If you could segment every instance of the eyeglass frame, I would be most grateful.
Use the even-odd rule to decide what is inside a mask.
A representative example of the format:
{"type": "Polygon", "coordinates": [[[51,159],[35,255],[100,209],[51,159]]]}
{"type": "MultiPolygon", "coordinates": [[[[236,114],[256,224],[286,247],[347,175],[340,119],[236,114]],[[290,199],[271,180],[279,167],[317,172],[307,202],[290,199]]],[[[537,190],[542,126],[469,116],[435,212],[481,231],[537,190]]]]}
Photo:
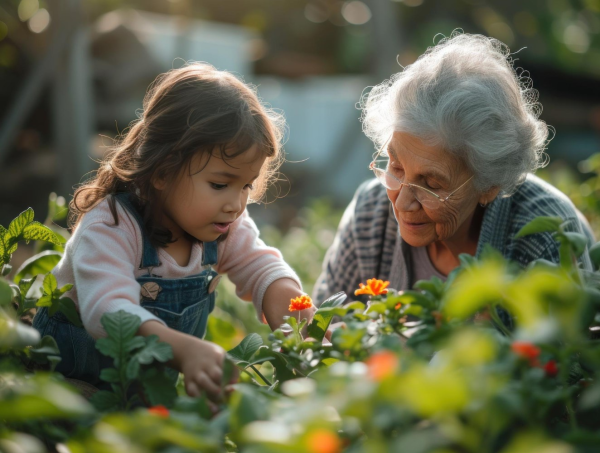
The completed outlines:
{"type": "MultiPolygon", "coordinates": [[[[377,179],[386,189],[391,190],[401,190],[404,185],[421,189],[432,195],[440,202],[440,206],[444,203],[454,194],[474,178],[475,175],[473,175],[457,188],[444,198],[432,191],[419,185],[411,183],[402,182],[395,176],[386,170],[376,167],[377,157],[379,157],[383,151],[384,147],[390,142],[387,140],[377,153],[372,161],[369,165],[369,169],[373,171],[377,179]],[[377,175],[376,170],[378,170],[390,176],[394,179],[400,183],[400,187],[397,189],[388,188],[377,175]]],[[[416,197],[413,193],[417,202],[421,203],[416,197]]]]}

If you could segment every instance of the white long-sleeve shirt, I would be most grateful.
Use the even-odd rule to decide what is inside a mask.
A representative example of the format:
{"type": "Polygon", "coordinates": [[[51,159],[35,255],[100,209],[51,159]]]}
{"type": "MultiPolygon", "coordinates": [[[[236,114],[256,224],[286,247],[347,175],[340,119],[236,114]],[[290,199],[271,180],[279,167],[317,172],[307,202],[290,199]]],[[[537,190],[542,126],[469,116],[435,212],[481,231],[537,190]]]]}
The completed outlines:
{"type": "MultiPolygon", "coordinates": [[[[53,271],[60,287],[73,282],[74,288],[65,295],[73,299],[79,310],[84,326],[93,338],[107,336],[100,322],[103,314],[122,310],[140,316],[142,323],[150,320],[162,321],[140,305],[140,285],[135,279],[148,273],[148,269],[138,269],[142,256],[142,234],[136,221],[120,204],[116,203],[120,223],[116,227],[108,203],[106,199],[84,216],[66,245],[64,256],[53,271]]],[[[283,259],[281,253],[275,248],[266,246],[259,236],[258,228],[245,210],[243,215],[231,224],[227,238],[218,244],[218,263],[213,267],[218,273],[227,274],[236,287],[236,293],[241,299],[254,302],[258,318],[262,320],[262,301],[266,290],[271,283],[282,278],[289,278],[296,281],[301,290],[300,279],[283,259]]],[[[152,273],[166,279],[181,278],[200,273],[203,269],[202,262],[202,244],[196,243],[192,247],[189,263],[182,267],[162,248],[157,249],[162,265],[153,269],[152,273]]]]}

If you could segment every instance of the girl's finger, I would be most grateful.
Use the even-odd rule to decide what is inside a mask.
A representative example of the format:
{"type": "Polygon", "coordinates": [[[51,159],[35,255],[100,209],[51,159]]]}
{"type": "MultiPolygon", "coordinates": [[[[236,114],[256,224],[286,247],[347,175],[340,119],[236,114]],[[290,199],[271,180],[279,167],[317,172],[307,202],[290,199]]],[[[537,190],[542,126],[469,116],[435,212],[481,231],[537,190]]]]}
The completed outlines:
{"type": "Polygon", "coordinates": [[[221,394],[220,381],[219,384],[214,383],[210,377],[204,373],[200,373],[195,380],[195,381],[202,389],[206,391],[207,395],[211,400],[216,401],[220,400],[221,394]]]}
{"type": "Polygon", "coordinates": [[[198,386],[195,382],[191,380],[186,380],[185,385],[186,393],[191,397],[199,397],[201,394],[200,388],[198,386]]]}
{"type": "Polygon", "coordinates": [[[222,369],[218,367],[213,367],[208,374],[212,381],[219,384],[221,383],[223,373],[222,369]]]}

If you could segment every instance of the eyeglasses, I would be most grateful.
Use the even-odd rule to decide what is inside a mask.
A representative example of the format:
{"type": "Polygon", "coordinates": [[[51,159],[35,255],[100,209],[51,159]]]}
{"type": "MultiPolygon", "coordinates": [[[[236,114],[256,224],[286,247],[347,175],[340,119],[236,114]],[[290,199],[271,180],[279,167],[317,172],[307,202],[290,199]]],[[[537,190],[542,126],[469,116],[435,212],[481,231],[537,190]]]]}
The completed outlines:
{"type": "Polygon", "coordinates": [[[393,190],[400,190],[404,186],[406,186],[413,196],[424,208],[431,209],[436,209],[440,207],[454,194],[469,182],[475,176],[472,176],[456,189],[446,196],[441,196],[428,189],[418,185],[410,183],[406,183],[401,179],[393,175],[387,171],[376,166],[376,161],[373,161],[369,166],[379,181],[386,189],[393,190]]]}

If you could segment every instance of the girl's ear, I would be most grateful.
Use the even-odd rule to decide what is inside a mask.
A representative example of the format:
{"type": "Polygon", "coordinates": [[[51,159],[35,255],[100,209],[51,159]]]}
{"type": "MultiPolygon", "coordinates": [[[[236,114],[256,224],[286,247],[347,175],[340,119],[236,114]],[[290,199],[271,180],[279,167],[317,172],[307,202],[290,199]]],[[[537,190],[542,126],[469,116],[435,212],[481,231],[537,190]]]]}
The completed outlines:
{"type": "Polygon", "coordinates": [[[490,204],[498,195],[500,191],[500,187],[492,187],[481,195],[479,198],[479,203],[484,206],[490,204]]]}
{"type": "Polygon", "coordinates": [[[155,174],[151,179],[152,184],[155,189],[159,191],[162,191],[166,189],[167,185],[166,179],[159,176],[155,174]]]}

